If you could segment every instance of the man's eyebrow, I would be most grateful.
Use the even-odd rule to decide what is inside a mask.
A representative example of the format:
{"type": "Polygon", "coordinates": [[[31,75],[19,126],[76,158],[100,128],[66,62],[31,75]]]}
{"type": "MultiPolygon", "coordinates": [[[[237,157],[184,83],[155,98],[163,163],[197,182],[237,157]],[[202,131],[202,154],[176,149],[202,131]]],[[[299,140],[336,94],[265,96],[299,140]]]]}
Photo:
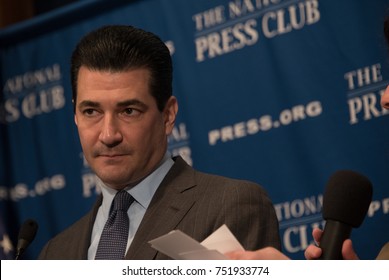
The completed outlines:
{"type": "Polygon", "coordinates": [[[128,100],[122,101],[117,103],[117,107],[122,107],[135,106],[133,105],[138,106],[144,109],[148,108],[148,106],[144,103],[141,101],[137,99],[130,99],[128,100]]]}
{"type": "MultiPolygon", "coordinates": [[[[128,99],[130,100],[125,100],[117,103],[116,106],[119,107],[138,106],[144,109],[148,108],[148,106],[144,103],[137,99],[128,99]]],[[[78,106],[79,108],[88,107],[96,108],[100,107],[100,103],[98,102],[88,100],[84,100],[80,102],[78,106]]]]}
{"type": "Polygon", "coordinates": [[[85,100],[81,101],[78,105],[79,108],[86,107],[92,107],[96,108],[100,106],[100,103],[88,100],[85,100]]]}

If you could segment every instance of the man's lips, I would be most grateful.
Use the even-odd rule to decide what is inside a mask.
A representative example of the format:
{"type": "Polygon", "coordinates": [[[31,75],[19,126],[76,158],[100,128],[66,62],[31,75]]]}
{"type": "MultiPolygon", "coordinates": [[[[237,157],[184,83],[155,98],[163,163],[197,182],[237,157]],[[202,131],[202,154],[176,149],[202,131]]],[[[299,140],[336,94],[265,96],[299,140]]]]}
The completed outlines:
{"type": "Polygon", "coordinates": [[[132,153],[129,151],[122,150],[116,149],[118,150],[96,150],[92,152],[92,157],[96,158],[100,157],[111,158],[121,157],[126,156],[128,156],[132,153]]]}
{"type": "Polygon", "coordinates": [[[119,157],[126,156],[129,154],[99,154],[101,155],[97,155],[97,157],[101,157],[114,158],[119,157]]]}

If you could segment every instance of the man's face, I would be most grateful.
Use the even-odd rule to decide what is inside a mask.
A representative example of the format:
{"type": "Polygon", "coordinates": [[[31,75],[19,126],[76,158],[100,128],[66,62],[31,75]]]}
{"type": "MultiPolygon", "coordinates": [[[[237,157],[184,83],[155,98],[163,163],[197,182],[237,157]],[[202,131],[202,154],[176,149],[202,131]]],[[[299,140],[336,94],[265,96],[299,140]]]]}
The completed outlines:
{"type": "Polygon", "coordinates": [[[388,86],[385,91],[383,95],[381,97],[381,106],[384,108],[389,109],[389,86],[388,86]]]}
{"type": "Polygon", "coordinates": [[[91,71],[85,67],[81,67],[78,74],[77,99],[75,114],[75,122],[77,126],[84,155],[93,170],[102,181],[113,189],[120,189],[138,182],[154,170],[165,154],[167,147],[167,137],[172,131],[177,111],[177,103],[174,96],[169,99],[163,112],[158,111],[155,98],[151,96],[149,86],[150,72],[146,69],[136,69],[118,73],[91,71]]]}

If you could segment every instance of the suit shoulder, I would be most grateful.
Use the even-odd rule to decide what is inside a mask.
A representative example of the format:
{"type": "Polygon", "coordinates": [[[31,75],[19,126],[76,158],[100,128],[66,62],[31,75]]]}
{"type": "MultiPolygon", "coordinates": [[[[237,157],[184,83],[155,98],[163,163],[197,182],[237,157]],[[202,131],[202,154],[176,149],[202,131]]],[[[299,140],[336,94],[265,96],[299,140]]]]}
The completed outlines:
{"type": "Polygon", "coordinates": [[[60,240],[68,240],[73,238],[79,236],[80,232],[84,231],[88,226],[88,225],[90,218],[90,214],[87,214],[72,224],[54,237],[53,240],[59,239],[60,240]]]}
{"type": "Polygon", "coordinates": [[[196,171],[195,172],[196,181],[197,181],[199,185],[203,185],[214,188],[219,188],[225,190],[237,191],[242,192],[251,192],[266,193],[266,192],[262,185],[252,181],[241,179],[232,178],[224,176],[196,171]]]}
{"type": "Polygon", "coordinates": [[[173,182],[174,180],[174,184],[190,185],[194,185],[202,187],[211,187],[214,189],[230,189],[241,188],[240,191],[244,191],[248,189],[251,189],[258,192],[264,191],[263,187],[259,184],[248,180],[239,179],[203,172],[195,169],[191,166],[186,163],[181,157],[176,157],[174,166],[169,172],[165,179],[166,183],[173,182]]]}
{"type": "Polygon", "coordinates": [[[85,215],[85,216],[78,220],[74,223],[62,231],[52,238],[49,242],[53,244],[56,243],[60,243],[64,244],[68,243],[73,244],[74,240],[78,239],[83,232],[85,232],[85,229],[88,228],[89,219],[89,215],[85,215]]]}
{"type": "Polygon", "coordinates": [[[86,259],[87,255],[87,247],[89,246],[91,233],[91,223],[93,219],[92,213],[90,212],[58,234],[48,241],[42,250],[40,254],[39,259],[56,259],[60,260],[71,259],[86,259]]]}

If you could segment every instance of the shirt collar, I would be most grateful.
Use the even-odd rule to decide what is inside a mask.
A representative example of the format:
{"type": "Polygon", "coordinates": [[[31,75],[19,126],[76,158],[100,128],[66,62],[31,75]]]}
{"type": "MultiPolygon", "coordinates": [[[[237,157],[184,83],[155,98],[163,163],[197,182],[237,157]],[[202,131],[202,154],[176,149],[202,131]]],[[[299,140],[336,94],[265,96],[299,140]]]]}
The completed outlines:
{"type": "MultiPolygon", "coordinates": [[[[167,152],[164,156],[159,165],[153,172],[136,185],[131,188],[125,188],[126,191],[134,197],[135,201],[139,203],[144,209],[147,209],[155,192],[170,169],[174,163],[169,152],[167,152]]],[[[104,199],[101,206],[104,216],[108,217],[110,209],[111,204],[115,195],[116,195],[117,191],[107,186],[97,177],[97,184],[100,188],[104,199]]]]}

